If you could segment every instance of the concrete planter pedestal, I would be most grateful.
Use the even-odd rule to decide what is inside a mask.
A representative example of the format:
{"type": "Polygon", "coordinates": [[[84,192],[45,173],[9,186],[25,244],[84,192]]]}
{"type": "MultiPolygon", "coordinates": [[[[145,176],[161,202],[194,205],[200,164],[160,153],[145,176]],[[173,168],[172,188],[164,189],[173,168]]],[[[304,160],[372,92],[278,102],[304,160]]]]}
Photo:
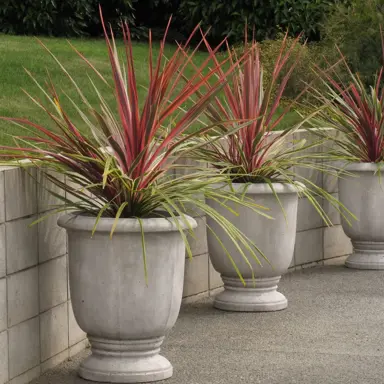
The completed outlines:
{"type": "MultiPolygon", "coordinates": [[[[95,217],[65,215],[59,219],[58,224],[67,229],[69,252],[69,273],[71,297],[75,317],[80,327],[87,333],[93,353],[80,365],[79,375],[88,380],[113,383],[136,383],[162,380],[172,376],[173,370],[171,363],[164,357],[158,354],[166,332],[172,328],[178,316],[182,297],[185,254],[185,245],[175,223],[170,219],[156,218],[142,219],[145,236],[148,272],[148,286],[145,281],[140,223],[135,219],[120,219],[112,238],[110,234],[114,219],[102,218],[92,239],[91,232],[95,222],[95,217]]],[[[196,227],[196,223],[192,218],[188,218],[192,227],[196,227]]]]}
{"type": "MultiPolygon", "coordinates": [[[[281,277],[288,269],[293,257],[296,234],[296,228],[298,197],[296,189],[290,185],[274,183],[273,186],[286,213],[286,218],[270,186],[266,184],[254,184],[247,187],[246,197],[253,199],[256,203],[269,209],[266,213],[274,218],[273,220],[257,214],[247,207],[230,205],[240,216],[236,216],[215,201],[207,201],[209,205],[230,221],[259,247],[269,261],[267,261],[260,256],[261,266],[250,256],[249,260],[252,264],[256,280],[253,282],[251,271],[241,255],[228,237],[223,231],[212,219],[208,219],[208,223],[219,237],[233,258],[243,277],[246,282],[246,286],[243,285],[226,254],[213,234],[208,231],[208,241],[210,257],[214,268],[220,273],[224,284],[224,291],[218,294],[214,301],[214,307],[224,310],[233,311],[248,311],[252,312],[281,310],[287,308],[287,300],[284,295],[277,291],[278,283],[281,277]]],[[[244,191],[244,184],[234,184],[232,188],[240,194],[244,191]]]]}
{"type": "Polygon", "coordinates": [[[384,269],[384,172],[384,167],[380,171],[378,165],[374,163],[351,163],[344,169],[357,177],[345,175],[339,178],[339,199],[359,220],[353,220],[350,226],[342,216],[342,226],[345,233],[352,241],[353,252],[346,261],[345,265],[350,268],[361,269],[384,269]]]}

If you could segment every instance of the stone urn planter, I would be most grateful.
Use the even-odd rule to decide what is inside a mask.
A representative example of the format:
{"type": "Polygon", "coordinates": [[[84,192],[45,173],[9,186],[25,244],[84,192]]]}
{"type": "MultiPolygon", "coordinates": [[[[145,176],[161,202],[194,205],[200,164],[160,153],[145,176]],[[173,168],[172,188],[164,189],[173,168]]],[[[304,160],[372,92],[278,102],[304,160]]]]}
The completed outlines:
{"type": "Polygon", "coordinates": [[[339,200],[358,218],[349,225],[342,216],[342,226],[345,233],[352,241],[353,252],[346,261],[345,265],[350,268],[361,269],[384,269],[384,180],[383,167],[379,172],[379,166],[375,163],[351,163],[344,169],[357,177],[344,175],[338,179],[339,187],[339,200]]]}
{"type": "MultiPolygon", "coordinates": [[[[182,298],[185,254],[185,245],[176,224],[172,219],[156,218],[142,219],[147,259],[148,285],[145,280],[140,222],[135,219],[119,219],[116,229],[111,240],[110,234],[114,219],[102,218],[98,224],[96,232],[91,239],[91,234],[95,221],[95,217],[71,215],[63,215],[58,222],[59,226],[66,228],[68,234],[69,274],[71,296],[74,314],[81,329],[86,332],[91,345],[92,354],[80,364],[79,375],[88,380],[113,383],[136,383],[162,380],[172,376],[173,370],[171,363],[164,357],[159,354],[166,332],[170,330],[175,323],[178,316],[182,298]]],[[[188,217],[191,227],[196,227],[196,222],[188,217]]]]}
{"type": "MultiPolygon", "coordinates": [[[[252,280],[251,270],[235,246],[217,225],[208,218],[208,223],[223,242],[226,248],[232,256],[246,283],[244,286],[227,256],[213,234],[208,231],[208,240],[209,252],[213,267],[220,273],[224,284],[224,291],[218,294],[214,300],[214,307],[224,310],[233,311],[275,311],[285,309],[287,305],[287,300],[285,296],[276,290],[282,274],[288,270],[293,257],[296,234],[296,230],[298,199],[297,191],[293,185],[274,183],[273,186],[285,211],[286,218],[270,186],[266,184],[251,184],[246,191],[246,196],[252,199],[258,204],[268,208],[267,214],[272,216],[274,220],[265,217],[256,213],[249,208],[242,206],[232,206],[240,215],[236,216],[218,203],[214,201],[208,201],[211,207],[231,221],[240,230],[257,245],[268,259],[268,262],[260,256],[261,266],[250,256],[249,260],[253,267],[256,281],[252,280]]],[[[243,193],[245,185],[233,183],[233,187],[236,192],[243,193]]]]}

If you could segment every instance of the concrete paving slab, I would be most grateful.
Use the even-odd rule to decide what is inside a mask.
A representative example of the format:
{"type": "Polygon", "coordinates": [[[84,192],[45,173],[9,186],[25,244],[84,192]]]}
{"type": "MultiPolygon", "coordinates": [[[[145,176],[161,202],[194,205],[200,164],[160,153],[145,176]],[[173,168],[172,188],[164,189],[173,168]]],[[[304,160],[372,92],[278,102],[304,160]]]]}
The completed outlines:
{"type": "MultiPolygon", "coordinates": [[[[339,265],[306,269],[288,274],[281,280],[280,289],[289,299],[288,310],[272,313],[235,313],[223,312],[212,308],[211,300],[207,298],[191,304],[184,305],[176,325],[167,337],[162,352],[174,365],[174,376],[165,382],[169,384],[235,384],[239,383],[272,384],[379,384],[384,382],[384,271],[365,271],[351,270],[339,265]]],[[[34,381],[33,384],[87,384],[91,383],[77,377],[76,372],[79,363],[90,351],[85,351],[34,381]]]]}

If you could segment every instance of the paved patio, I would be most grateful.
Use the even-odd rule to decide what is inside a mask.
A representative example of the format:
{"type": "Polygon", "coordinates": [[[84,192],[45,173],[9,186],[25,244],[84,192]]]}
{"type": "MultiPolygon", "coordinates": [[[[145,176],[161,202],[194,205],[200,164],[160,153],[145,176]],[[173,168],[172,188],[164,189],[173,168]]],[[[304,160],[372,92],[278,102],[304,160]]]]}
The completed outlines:
{"type": "MultiPolygon", "coordinates": [[[[312,268],[290,273],[283,278],[279,289],[289,298],[288,310],[276,313],[228,313],[213,309],[209,298],[195,303],[184,305],[176,325],[168,337],[161,352],[174,364],[174,377],[165,383],[172,384],[236,384],[240,383],[285,384],[289,383],[316,384],[322,383],[355,384],[384,384],[384,271],[365,271],[351,270],[339,265],[312,268]]],[[[82,384],[91,383],[76,377],[76,367],[89,351],[86,351],[34,381],[33,384],[82,384]]]]}

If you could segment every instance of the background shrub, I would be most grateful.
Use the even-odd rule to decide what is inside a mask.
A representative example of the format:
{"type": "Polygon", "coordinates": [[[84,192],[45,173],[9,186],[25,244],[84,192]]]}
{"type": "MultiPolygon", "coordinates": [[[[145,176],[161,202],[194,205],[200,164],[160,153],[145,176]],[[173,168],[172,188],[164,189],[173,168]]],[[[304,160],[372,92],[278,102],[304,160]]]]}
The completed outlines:
{"type": "Polygon", "coordinates": [[[366,84],[371,83],[376,71],[382,63],[380,32],[380,25],[384,25],[384,0],[194,0],[22,0],[0,0],[0,32],[18,34],[64,36],[100,36],[102,32],[98,9],[99,2],[102,6],[105,20],[116,27],[115,32],[119,31],[119,20],[126,20],[131,26],[134,38],[141,38],[147,35],[148,28],[152,28],[154,39],[161,37],[170,16],[174,15],[169,36],[169,41],[182,40],[198,22],[202,21],[203,29],[211,26],[210,39],[214,44],[228,34],[232,43],[243,42],[245,19],[251,35],[254,27],[257,41],[262,41],[262,58],[267,80],[281,45],[281,32],[288,29],[291,36],[304,32],[303,40],[308,38],[309,44],[297,46],[295,55],[300,53],[300,60],[286,87],[286,97],[294,99],[304,88],[305,84],[317,81],[312,69],[314,63],[325,67],[324,55],[331,64],[340,58],[334,47],[336,43],[345,55],[353,71],[358,71],[366,84]]]}
{"type": "Polygon", "coordinates": [[[287,30],[294,36],[303,31],[305,37],[311,40],[320,40],[320,26],[336,0],[214,0],[210,1],[204,0],[181,0],[179,15],[184,19],[185,25],[189,28],[201,21],[204,27],[212,26],[210,38],[216,42],[228,34],[234,42],[243,40],[244,33],[245,19],[251,31],[255,27],[257,41],[274,38],[279,32],[287,30]]]}
{"type": "Polygon", "coordinates": [[[120,20],[122,17],[127,20],[132,24],[134,23],[134,16],[131,0],[25,0],[21,1],[9,0],[1,0],[0,13],[0,32],[16,34],[37,35],[64,36],[99,35],[101,32],[101,27],[98,8],[99,2],[102,6],[105,19],[113,24],[116,24],[116,19],[120,20]]]}
{"type": "Polygon", "coordinates": [[[190,0],[22,0],[1,0],[0,13],[0,32],[19,34],[50,35],[55,36],[77,36],[86,35],[97,36],[102,33],[99,19],[98,4],[102,4],[104,15],[106,20],[116,26],[120,19],[127,20],[131,26],[135,38],[145,35],[148,28],[152,28],[154,37],[160,37],[170,16],[174,15],[169,38],[181,40],[184,36],[188,35],[194,26],[201,21],[204,29],[211,27],[210,38],[214,44],[228,34],[232,42],[239,42],[243,40],[245,21],[247,20],[250,32],[255,28],[256,36],[258,41],[274,38],[282,31],[288,30],[293,37],[303,31],[305,37],[312,41],[317,41],[320,37],[320,25],[325,19],[335,2],[348,2],[353,0],[190,0]]]}
{"type": "Polygon", "coordinates": [[[179,40],[183,38],[185,35],[189,35],[190,30],[185,29],[178,14],[181,0],[135,0],[133,5],[135,12],[136,25],[142,28],[151,28],[154,38],[161,38],[164,30],[171,16],[172,16],[172,21],[169,38],[174,40],[175,38],[179,40]]]}
{"type": "MultiPolygon", "coordinates": [[[[294,48],[293,54],[289,59],[287,64],[283,70],[281,76],[284,77],[288,68],[292,65],[294,60],[299,57],[298,63],[289,79],[283,97],[292,99],[296,98],[305,87],[307,82],[313,81],[313,73],[310,66],[315,62],[315,59],[310,46],[301,44],[297,44],[294,48]]],[[[274,40],[266,40],[261,43],[261,59],[264,69],[264,81],[266,82],[270,81],[272,77],[272,73],[276,60],[280,53],[282,41],[282,37],[278,37],[274,40]]],[[[287,41],[287,46],[290,47],[295,39],[289,38],[287,41]]]]}
{"type": "MultiPolygon", "coordinates": [[[[131,31],[134,38],[138,38],[142,35],[142,31],[139,29],[134,27],[135,23],[134,8],[131,0],[89,0],[92,5],[92,12],[90,16],[87,33],[93,36],[98,36],[103,34],[99,13],[99,4],[102,6],[103,14],[106,23],[110,23],[114,30],[117,34],[121,32],[119,25],[122,20],[128,22],[131,27],[131,31]]],[[[75,1],[77,0],[70,0],[75,1]]]]}
{"type": "MultiPolygon", "coordinates": [[[[285,88],[284,95],[284,99],[296,99],[301,93],[304,97],[299,100],[304,102],[304,98],[310,97],[308,93],[302,93],[310,84],[321,90],[322,83],[319,79],[315,66],[318,66],[323,69],[334,63],[338,60],[337,52],[329,46],[316,42],[317,43],[300,44],[296,44],[287,64],[283,70],[275,88],[276,91],[282,79],[286,74],[286,72],[296,58],[298,58],[298,62],[289,79],[285,88]]],[[[284,35],[280,34],[273,40],[265,40],[260,43],[261,60],[264,70],[264,82],[267,83],[272,79],[272,74],[275,63],[280,52],[284,35]]],[[[287,38],[287,48],[293,45],[294,38],[287,38]]],[[[235,50],[240,54],[243,49],[243,44],[235,46],[235,50]]]]}
{"type": "Polygon", "coordinates": [[[324,38],[324,43],[331,47],[337,45],[346,57],[353,71],[359,72],[364,82],[367,84],[373,83],[373,78],[378,69],[382,64],[382,53],[380,33],[380,25],[384,27],[384,0],[353,0],[349,6],[340,4],[336,6],[324,24],[323,28],[324,38]]]}

